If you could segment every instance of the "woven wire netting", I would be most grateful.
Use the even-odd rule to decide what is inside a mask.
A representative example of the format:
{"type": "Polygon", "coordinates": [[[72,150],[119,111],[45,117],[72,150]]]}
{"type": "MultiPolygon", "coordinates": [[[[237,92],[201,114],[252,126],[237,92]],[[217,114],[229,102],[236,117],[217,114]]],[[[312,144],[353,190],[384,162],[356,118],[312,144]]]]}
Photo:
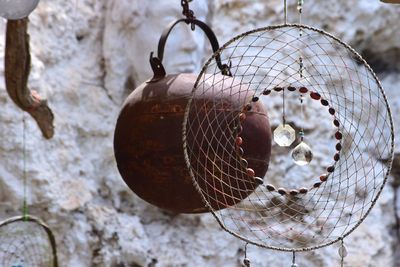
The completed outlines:
{"type": "Polygon", "coordinates": [[[332,244],[348,235],[364,220],[379,197],[390,170],[393,153],[393,126],[389,106],[380,83],[367,63],[350,47],[330,34],[308,26],[294,24],[268,27],[244,33],[232,39],[208,60],[199,76],[187,107],[183,127],[183,137],[185,158],[195,185],[209,208],[223,229],[247,242],[263,247],[288,251],[311,250],[332,244]],[[303,126],[314,153],[314,158],[310,166],[298,167],[293,163],[289,152],[273,144],[269,170],[263,178],[264,184],[257,186],[241,162],[242,156],[237,154],[236,133],[231,128],[240,125],[239,117],[246,105],[252,104],[252,99],[260,99],[268,113],[273,130],[282,121],[282,93],[285,93],[287,119],[297,131],[303,126]],[[300,87],[308,88],[306,97],[313,93],[314,97],[304,103],[305,117],[300,116],[298,100],[300,87]],[[219,54],[222,61],[231,63],[231,77],[221,75],[214,58],[219,54]],[[226,95],[236,100],[226,106],[226,95]],[[305,67],[299,76],[300,57],[305,67]],[[198,99],[207,99],[206,104],[198,105],[198,99]],[[293,93],[286,90],[290,86],[297,89],[293,93]]]}
{"type": "Polygon", "coordinates": [[[36,219],[29,217],[26,221],[23,217],[18,217],[6,221],[0,224],[0,266],[19,267],[58,267],[54,238],[50,232],[49,228],[36,219]]]}

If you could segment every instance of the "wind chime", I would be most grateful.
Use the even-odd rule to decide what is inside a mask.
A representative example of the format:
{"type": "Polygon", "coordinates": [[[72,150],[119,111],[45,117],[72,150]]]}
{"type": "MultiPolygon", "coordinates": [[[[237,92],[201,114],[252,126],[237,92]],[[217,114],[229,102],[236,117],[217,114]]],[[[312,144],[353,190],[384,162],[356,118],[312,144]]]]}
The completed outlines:
{"type": "MultiPolygon", "coordinates": [[[[7,26],[6,55],[6,79],[7,91],[14,102],[22,109],[27,112],[36,119],[45,137],[50,139],[53,135],[53,129],[52,124],[53,116],[51,111],[48,107],[46,101],[40,99],[37,93],[29,91],[27,84],[30,67],[29,40],[27,33],[27,17],[35,8],[39,1],[18,0],[12,1],[2,0],[0,3],[0,16],[8,19],[7,26]]],[[[26,126],[25,115],[23,115],[23,198],[23,210],[22,215],[8,219],[0,223],[0,266],[21,267],[27,266],[44,267],[57,267],[58,265],[55,238],[50,228],[38,218],[28,214],[27,191],[26,154],[26,126]]]]}
{"type": "MultiPolygon", "coordinates": [[[[287,6],[284,0],[284,24],[257,29],[240,34],[226,43],[207,61],[198,77],[185,112],[183,128],[183,138],[185,159],[196,188],[222,228],[229,233],[246,242],[246,255],[248,244],[270,249],[292,253],[292,267],[296,267],[296,252],[310,251],[338,243],[341,267],[347,254],[344,241],[365,219],[376,202],[386,182],[392,164],[394,140],[393,124],[390,109],[381,84],[368,64],[356,51],[339,39],[322,30],[301,24],[304,0],[297,0],[300,24],[287,23],[287,6]],[[274,143],[269,171],[266,175],[254,169],[254,163],[247,160],[250,155],[243,146],[254,141],[251,136],[245,136],[236,128],[241,128],[247,119],[248,112],[261,104],[267,106],[269,102],[276,103],[277,98],[281,98],[282,114],[277,118],[269,117],[281,123],[273,130],[274,143]],[[207,113],[198,108],[197,100],[209,95],[221,94],[221,83],[224,91],[240,100],[229,107],[222,108],[225,102],[217,97],[208,100],[207,113]],[[221,76],[215,58],[230,63],[231,77],[221,76]],[[248,185],[240,189],[244,192],[255,190],[233,206],[231,200],[236,197],[232,192],[239,189],[237,185],[248,185]],[[276,164],[292,161],[287,171],[276,177],[270,175],[276,164]],[[318,133],[311,136],[310,122],[318,133]],[[329,144],[329,148],[319,151],[323,144],[329,144]],[[216,192],[225,196],[221,199],[215,197],[216,192]],[[328,132],[318,125],[330,128],[328,132]],[[280,157],[276,151],[285,151],[280,157]],[[305,173],[309,174],[305,179],[301,179],[305,173]],[[258,183],[257,188],[250,183],[258,183]],[[211,185],[206,190],[204,184],[211,185]],[[217,188],[221,183],[225,186],[217,188]]],[[[269,143],[269,139],[257,138],[256,144],[261,145],[269,143]]],[[[250,261],[246,256],[243,264],[250,267],[250,261]]]]}

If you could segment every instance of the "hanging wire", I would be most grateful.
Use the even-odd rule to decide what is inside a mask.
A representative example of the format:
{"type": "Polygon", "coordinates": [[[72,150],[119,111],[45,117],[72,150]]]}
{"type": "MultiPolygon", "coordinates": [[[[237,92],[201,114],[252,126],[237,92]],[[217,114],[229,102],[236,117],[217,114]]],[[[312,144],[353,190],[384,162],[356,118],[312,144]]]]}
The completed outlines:
{"type": "Polygon", "coordinates": [[[13,217],[1,222],[0,223],[0,266],[13,266],[17,267],[28,266],[39,266],[58,267],[56,244],[54,236],[49,227],[39,219],[29,215],[28,216],[27,194],[27,167],[26,136],[27,129],[26,120],[26,114],[23,112],[22,123],[23,121],[22,138],[22,151],[23,191],[22,216],[13,217]]]}
{"type": "Polygon", "coordinates": [[[25,113],[24,111],[22,120],[23,122],[23,208],[22,213],[23,211],[23,217],[26,222],[28,214],[27,195],[27,179],[26,154],[26,118],[25,113]]]}
{"type": "MultiPolygon", "coordinates": [[[[304,66],[303,57],[301,48],[299,48],[299,55],[300,53],[299,62],[299,71],[300,81],[303,81],[304,75],[303,76],[304,66]]],[[[302,24],[302,20],[303,0],[298,0],[298,4],[297,8],[299,13],[299,24],[302,24]]],[[[304,122],[305,119],[304,110],[304,96],[302,92],[300,96],[301,112],[301,116],[304,122]]],[[[305,125],[301,124],[301,129],[299,134],[302,142],[304,139],[304,126],[305,125]]],[[[301,44],[301,38],[303,35],[303,29],[299,27],[299,40],[301,44]]]]}
{"type": "MultiPolygon", "coordinates": [[[[299,24],[302,24],[302,16],[303,10],[304,0],[298,0],[297,8],[299,13],[299,24]]],[[[302,37],[302,31],[304,30],[300,29],[300,37],[302,37]]]]}
{"type": "Polygon", "coordinates": [[[247,248],[249,243],[246,243],[245,246],[245,252],[244,250],[245,257],[243,261],[244,266],[246,267],[250,267],[251,262],[250,261],[248,257],[247,256],[247,248]]]}
{"type": "Polygon", "coordinates": [[[344,240],[342,237],[340,240],[340,247],[338,253],[339,251],[339,255],[341,259],[340,263],[341,265],[339,266],[344,267],[344,259],[347,255],[347,250],[344,244],[344,240]]]}
{"type": "Polygon", "coordinates": [[[296,253],[297,252],[293,251],[292,262],[292,266],[290,267],[297,267],[296,260],[296,253]]]}
{"type": "Polygon", "coordinates": [[[287,0],[284,0],[284,24],[286,25],[288,23],[288,19],[287,12],[288,12],[287,7],[287,0]]]}
{"type": "Polygon", "coordinates": [[[283,126],[287,125],[286,124],[286,118],[285,103],[286,102],[285,99],[285,88],[283,88],[282,93],[282,102],[283,102],[282,104],[283,108],[282,106],[283,111],[282,118],[283,126]]]}

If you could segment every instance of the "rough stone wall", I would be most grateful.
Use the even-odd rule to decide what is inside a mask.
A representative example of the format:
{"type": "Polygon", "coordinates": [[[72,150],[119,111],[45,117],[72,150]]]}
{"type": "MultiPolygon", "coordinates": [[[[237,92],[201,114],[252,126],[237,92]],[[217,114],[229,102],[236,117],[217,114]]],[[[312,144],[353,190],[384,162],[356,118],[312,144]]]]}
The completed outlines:
{"type": "MultiPolygon", "coordinates": [[[[126,32],[109,36],[104,31],[115,26],[109,11],[113,1],[87,0],[75,1],[43,0],[30,18],[31,49],[33,58],[30,86],[48,99],[55,114],[56,134],[50,142],[43,139],[34,122],[28,118],[27,162],[30,212],[46,221],[56,234],[61,266],[241,266],[244,243],[221,231],[211,215],[175,215],[151,206],[138,198],[123,183],[115,166],[112,144],[113,130],[123,98],[131,86],[144,81],[132,80],[129,60],[120,57],[122,53],[109,51],[108,43],[124,44],[120,49],[143,49],[139,40],[126,46],[126,32]],[[114,65],[109,62],[113,59],[121,62],[114,65]]],[[[395,126],[399,128],[400,97],[398,88],[400,84],[400,30],[397,23],[400,8],[369,0],[355,1],[322,1],[310,0],[305,3],[304,23],[325,29],[342,38],[363,54],[379,74],[388,95],[394,116],[395,126]]],[[[394,172],[380,199],[368,218],[346,241],[349,253],[345,266],[400,266],[394,261],[399,248],[399,219],[400,213],[399,160],[397,156],[394,172]]],[[[23,196],[22,182],[22,114],[7,96],[4,83],[4,66],[0,64],[0,134],[0,219],[19,214],[23,196]]],[[[218,0],[212,4],[213,26],[222,44],[237,33],[257,27],[282,22],[282,1],[248,1],[218,0]]],[[[298,255],[298,266],[339,266],[338,247],[334,246],[298,255]]],[[[291,255],[250,247],[249,256],[255,266],[290,266],[291,255]]],[[[5,21],[0,21],[0,63],[4,59],[5,21]]],[[[136,4],[126,0],[120,2],[121,12],[136,4]]],[[[289,19],[295,21],[295,7],[293,2],[290,7],[289,19]]],[[[160,35],[161,29],[148,34],[160,35]]]]}

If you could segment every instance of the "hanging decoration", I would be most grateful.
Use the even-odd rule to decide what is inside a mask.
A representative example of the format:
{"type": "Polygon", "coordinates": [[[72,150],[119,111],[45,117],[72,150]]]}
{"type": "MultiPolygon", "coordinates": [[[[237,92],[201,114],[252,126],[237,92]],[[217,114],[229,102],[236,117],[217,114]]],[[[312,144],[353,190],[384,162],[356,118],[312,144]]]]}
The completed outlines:
{"type": "Polygon", "coordinates": [[[0,223],[0,266],[23,267],[58,267],[56,244],[54,236],[50,228],[43,222],[39,219],[33,216],[28,214],[27,193],[26,153],[26,124],[24,115],[23,120],[23,196],[22,215],[8,219],[0,223]]]}
{"type": "MultiPolygon", "coordinates": [[[[186,166],[182,146],[181,129],[185,109],[191,94],[197,75],[184,73],[171,75],[167,75],[162,63],[166,43],[169,35],[175,26],[182,22],[190,25],[192,30],[199,28],[205,32],[215,53],[219,48],[217,38],[211,29],[203,22],[196,19],[193,11],[189,9],[189,1],[181,1],[185,18],[171,23],[163,33],[159,41],[157,58],[151,53],[150,62],[155,76],[134,90],[124,103],[117,122],[114,138],[114,152],[120,174],[128,186],[140,197],[148,202],[161,208],[180,213],[197,213],[210,211],[196,190],[186,166]]],[[[219,72],[204,83],[208,86],[214,86],[216,90],[210,94],[206,94],[192,100],[200,117],[193,128],[194,135],[205,138],[216,147],[220,146],[223,150],[214,150],[208,147],[208,143],[197,143],[197,150],[207,149],[210,154],[208,158],[199,158],[199,167],[202,166],[204,181],[198,185],[208,192],[213,193],[209,203],[215,211],[238,203],[252,193],[262,181],[261,177],[267,172],[270,153],[272,136],[267,115],[261,104],[256,102],[249,103],[233,114],[244,99],[250,97],[255,93],[248,88],[245,91],[239,83],[234,84],[228,64],[224,64],[217,55],[214,59],[219,72]],[[222,163],[231,157],[240,158],[236,163],[238,168],[245,168],[246,176],[239,172],[226,173],[222,163]],[[212,180],[217,173],[221,175],[220,182],[216,184],[212,180]],[[220,100],[216,108],[213,104],[214,98],[220,100]],[[208,172],[210,167],[215,164],[220,165],[215,167],[212,172],[208,172]],[[236,184],[236,188],[230,191],[232,182],[236,184]],[[224,192],[230,190],[229,199],[224,192]],[[237,179],[237,175],[242,175],[241,180],[237,179]],[[261,145],[257,140],[265,140],[261,145]],[[210,129],[209,124],[216,125],[210,129]],[[231,120],[225,120],[228,115],[231,120]]]]}
{"type": "MultiPolygon", "coordinates": [[[[185,112],[183,128],[183,139],[185,160],[196,187],[210,211],[224,230],[249,244],[293,253],[293,266],[297,266],[294,252],[315,250],[341,241],[340,254],[342,265],[347,252],[344,246],[344,239],[362,223],[376,202],[386,182],[393,160],[394,133],[391,113],[383,88],[369,65],[354,49],[336,37],[322,30],[301,24],[288,24],[287,19],[287,10],[285,1],[285,24],[266,27],[246,32],[235,37],[222,46],[205,64],[197,79],[185,112]],[[267,107],[270,102],[277,104],[276,97],[282,97],[283,113],[270,120],[281,123],[274,130],[274,139],[277,146],[273,147],[268,175],[255,169],[248,171],[254,163],[243,164],[243,156],[230,153],[230,141],[236,138],[235,132],[221,134],[220,130],[241,121],[243,112],[254,108],[257,103],[267,107]],[[234,98],[240,96],[237,102],[227,110],[220,110],[224,102],[220,97],[209,98],[207,112],[199,110],[197,99],[222,94],[220,84],[229,85],[222,89],[234,98]],[[237,197],[232,193],[239,189],[238,185],[247,185],[251,177],[259,177],[260,184],[253,193],[254,187],[240,188],[244,192],[252,192],[243,200],[235,204],[228,200],[237,197]],[[223,76],[215,61],[217,58],[230,63],[231,77],[223,76]],[[285,160],[292,163],[279,177],[272,177],[270,172],[285,160]],[[216,191],[203,187],[206,183],[214,185],[225,184],[218,190],[225,198],[215,198],[216,191]],[[309,125],[318,125],[312,129],[318,133],[311,137],[309,125]],[[201,133],[197,127],[201,121],[201,133]],[[329,133],[323,130],[331,126],[329,133]],[[227,176],[233,176],[228,180],[223,180],[227,176]]],[[[254,142],[260,146],[270,140],[248,135],[242,142],[254,142]]],[[[303,0],[298,0],[298,9],[300,16],[304,9],[303,0]]]]}
{"type": "Polygon", "coordinates": [[[20,19],[25,18],[36,8],[39,2],[39,0],[0,0],[0,16],[6,19],[11,20],[16,20],[20,19]]]}
{"type": "Polygon", "coordinates": [[[49,227],[40,220],[30,215],[26,215],[9,219],[0,223],[0,266],[21,267],[58,267],[56,245],[54,237],[49,227]]]}
{"type": "Polygon", "coordinates": [[[52,111],[48,104],[47,100],[41,98],[37,92],[28,88],[28,82],[31,65],[31,57],[29,47],[28,22],[28,18],[18,20],[7,20],[5,59],[5,77],[6,87],[8,94],[13,101],[19,108],[28,113],[35,119],[43,135],[47,139],[51,139],[54,135],[54,116],[52,111]]]}
{"type": "Polygon", "coordinates": [[[400,4],[400,0],[381,0],[381,2],[385,3],[396,4],[400,4]]]}

